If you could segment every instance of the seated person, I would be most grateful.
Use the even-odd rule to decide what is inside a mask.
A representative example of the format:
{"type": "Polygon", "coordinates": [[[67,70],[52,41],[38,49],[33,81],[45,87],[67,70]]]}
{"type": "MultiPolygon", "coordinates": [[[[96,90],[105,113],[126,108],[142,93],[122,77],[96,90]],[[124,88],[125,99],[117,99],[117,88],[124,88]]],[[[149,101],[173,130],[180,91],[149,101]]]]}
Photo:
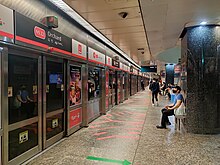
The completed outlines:
{"type": "Polygon", "coordinates": [[[161,94],[165,95],[166,85],[166,83],[164,81],[161,87],[161,89],[163,93],[161,94]]]}
{"type": "Polygon", "coordinates": [[[175,95],[174,103],[170,105],[164,106],[166,107],[161,110],[162,112],[161,125],[156,126],[157,128],[162,129],[166,129],[166,123],[167,125],[171,125],[171,123],[169,121],[168,116],[174,115],[174,110],[180,107],[180,105],[184,102],[183,95],[179,92],[181,92],[181,88],[178,86],[177,86],[173,88],[173,92],[176,96],[175,95]]]}

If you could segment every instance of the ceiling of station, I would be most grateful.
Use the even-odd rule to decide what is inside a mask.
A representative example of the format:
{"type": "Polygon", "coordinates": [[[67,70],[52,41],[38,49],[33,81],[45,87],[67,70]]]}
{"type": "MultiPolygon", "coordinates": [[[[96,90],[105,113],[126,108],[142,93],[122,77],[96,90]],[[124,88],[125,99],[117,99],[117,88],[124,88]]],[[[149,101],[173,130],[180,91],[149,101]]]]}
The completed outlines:
{"type": "Polygon", "coordinates": [[[148,60],[150,59],[150,55],[145,33],[143,22],[141,15],[139,4],[138,0],[63,0],[76,11],[97,29],[116,45],[122,50],[136,62],[140,65],[140,61],[148,60]],[[123,13],[121,16],[118,14],[122,12],[128,12],[127,16],[123,19],[123,13]]]}
{"type": "Polygon", "coordinates": [[[141,7],[142,11],[148,39],[151,52],[154,59],[164,60],[167,62],[170,58],[170,62],[174,60],[173,58],[177,57],[176,62],[180,56],[180,50],[176,47],[180,47],[179,37],[184,27],[191,24],[195,25],[199,25],[202,21],[206,21],[207,23],[212,22],[216,23],[220,22],[220,9],[219,11],[220,4],[220,0],[140,0],[141,7]],[[171,49],[172,51],[171,56],[169,56],[171,49]],[[176,53],[176,56],[173,54],[176,53]]]}
{"type": "MultiPolygon", "coordinates": [[[[178,59],[180,51],[175,47],[180,47],[179,37],[184,27],[188,24],[193,23],[198,24],[203,21],[213,21],[220,22],[220,0],[64,0],[65,2],[82,16],[110,40],[140,65],[142,60],[142,62],[149,60],[163,60],[166,56],[163,52],[172,48],[176,51],[178,59]],[[127,12],[128,14],[126,18],[122,18],[119,14],[121,12],[127,12]],[[161,58],[161,53],[163,54],[163,58],[161,58]],[[142,14],[144,19],[142,21],[142,14]],[[141,48],[144,50],[139,50],[141,48]]],[[[172,57],[171,56],[167,56],[166,62],[172,57]]],[[[175,52],[173,52],[172,58],[175,58],[175,52]]],[[[174,62],[174,59],[170,60],[174,62]]]]}

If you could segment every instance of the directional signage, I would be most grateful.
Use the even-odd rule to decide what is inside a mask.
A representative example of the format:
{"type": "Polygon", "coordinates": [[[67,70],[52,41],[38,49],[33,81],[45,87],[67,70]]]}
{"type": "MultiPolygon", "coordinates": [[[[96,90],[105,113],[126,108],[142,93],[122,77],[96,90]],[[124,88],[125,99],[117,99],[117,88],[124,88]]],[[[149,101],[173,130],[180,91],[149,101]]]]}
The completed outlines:
{"type": "Polygon", "coordinates": [[[107,56],[106,57],[106,65],[108,66],[112,66],[112,58],[107,56]]]}
{"type": "Polygon", "coordinates": [[[141,66],[141,72],[157,72],[157,66],[155,65],[151,65],[153,66],[141,66]]]}
{"type": "Polygon", "coordinates": [[[15,17],[16,19],[16,44],[28,46],[29,45],[35,46],[38,48],[42,48],[47,49],[50,47],[55,49],[50,49],[53,50],[63,50],[70,53],[71,55],[72,49],[72,39],[71,39],[64,35],[52,29],[47,29],[49,28],[45,26],[17,12],[15,17]]]}
{"type": "Polygon", "coordinates": [[[119,68],[120,67],[119,64],[121,64],[117,61],[112,59],[112,66],[119,68]]]}
{"type": "Polygon", "coordinates": [[[99,64],[105,65],[105,55],[89,47],[88,54],[88,59],[91,63],[92,62],[99,64]]]}
{"type": "Polygon", "coordinates": [[[87,59],[86,52],[86,45],[83,44],[73,39],[72,40],[72,53],[73,55],[83,59],[87,59]]]}
{"type": "Polygon", "coordinates": [[[0,5],[0,40],[7,42],[14,42],[14,23],[13,14],[13,10],[10,9],[2,5],[0,5]]]}

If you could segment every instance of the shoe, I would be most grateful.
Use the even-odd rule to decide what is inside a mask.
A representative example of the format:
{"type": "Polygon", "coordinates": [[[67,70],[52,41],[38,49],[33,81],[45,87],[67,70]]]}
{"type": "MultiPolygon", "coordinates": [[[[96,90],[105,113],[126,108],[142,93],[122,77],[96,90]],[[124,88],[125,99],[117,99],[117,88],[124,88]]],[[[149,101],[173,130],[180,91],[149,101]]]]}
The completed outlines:
{"type": "Polygon", "coordinates": [[[159,106],[159,103],[157,102],[156,101],[156,105],[159,106]]]}
{"type": "Polygon", "coordinates": [[[171,123],[169,122],[167,122],[166,125],[171,125],[171,123]]]}
{"type": "Polygon", "coordinates": [[[159,129],[166,129],[166,127],[157,125],[156,127],[159,129]]]}

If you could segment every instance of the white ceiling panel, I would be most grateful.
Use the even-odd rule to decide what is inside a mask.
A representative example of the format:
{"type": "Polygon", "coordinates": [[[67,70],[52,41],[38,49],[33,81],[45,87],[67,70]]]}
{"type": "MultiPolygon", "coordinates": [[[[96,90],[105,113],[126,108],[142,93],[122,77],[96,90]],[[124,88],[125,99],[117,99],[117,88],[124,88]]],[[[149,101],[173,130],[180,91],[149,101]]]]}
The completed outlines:
{"type": "Polygon", "coordinates": [[[139,6],[138,0],[65,0],[65,2],[71,6],[75,10],[86,19],[103,34],[111,40],[127,54],[136,60],[156,59],[157,55],[167,49],[175,47],[179,42],[179,37],[185,25],[191,24],[196,22],[198,23],[204,20],[208,21],[211,20],[220,21],[220,0],[140,0],[141,8],[139,6]],[[124,20],[117,14],[124,11],[129,13],[128,15],[124,20]],[[144,48],[144,55],[137,49],[139,48],[144,48]],[[140,9],[142,13],[144,19],[142,20],[140,9]],[[146,40],[145,28],[146,29],[147,36],[146,40]],[[149,41],[149,47],[147,46],[149,41]],[[151,54],[149,51],[150,48],[151,54]]]}
{"type": "Polygon", "coordinates": [[[138,0],[65,0],[65,2],[82,16],[96,28],[122,50],[127,54],[137,60],[139,55],[138,52],[138,48],[144,48],[144,54],[148,59],[152,55],[150,55],[147,41],[140,9],[138,0]],[[127,12],[128,14],[126,18],[122,18],[119,14],[121,12],[127,12]]]}
{"type": "Polygon", "coordinates": [[[146,18],[143,20],[145,20],[144,22],[147,29],[147,30],[151,31],[158,30],[162,30],[165,25],[166,22],[165,21],[167,13],[167,4],[163,5],[155,6],[145,6],[145,8],[144,9],[148,11],[147,13],[143,13],[143,17],[146,18]]]}
{"type": "Polygon", "coordinates": [[[219,11],[220,4],[220,0],[140,0],[142,12],[144,16],[144,21],[149,43],[152,56],[155,59],[159,53],[167,49],[175,47],[179,42],[179,37],[183,29],[186,24],[195,23],[199,24],[201,21],[206,20],[206,21],[217,20],[220,22],[220,9],[219,11]]]}

